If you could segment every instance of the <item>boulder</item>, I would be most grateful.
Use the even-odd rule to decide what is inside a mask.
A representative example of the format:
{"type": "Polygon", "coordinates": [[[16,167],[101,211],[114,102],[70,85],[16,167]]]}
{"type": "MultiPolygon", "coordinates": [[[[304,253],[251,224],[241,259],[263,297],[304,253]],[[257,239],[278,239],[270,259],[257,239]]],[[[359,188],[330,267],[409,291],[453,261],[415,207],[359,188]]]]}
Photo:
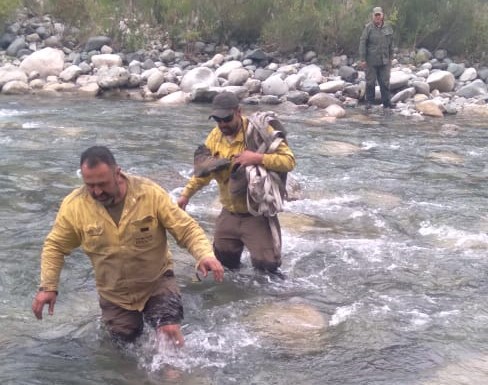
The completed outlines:
{"type": "Polygon", "coordinates": [[[46,78],[51,75],[59,76],[59,74],[64,70],[64,52],[58,49],[47,47],[33,53],[24,59],[21,63],[19,68],[28,73],[35,71],[39,74],[41,78],[46,78]]]}
{"type": "Polygon", "coordinates": [[[244,320],[249,327],[253,331],[262,339],[264,343],[282,351],[283,353],[304,354],[309,354],[323,350],[328,324],[328,317],[320,312],[314,307],[308,304],[302,303],[294,303],[290,301],[286,303],[269,303],[258,306],[252,308],[250,313],[244,320]]]}
{"type": "Polygon", "coordinates": [[[205,85],[209,87],[215,87],[220,86],[216,75],[211,69],[204,67],[197,67],[187,72],[182,78],[180,83],[180,87],[183,92],[192,92],[192,89],[197,85],[205,85]]]}
{"type": "Polygon", "coordinates": [[[451,72],[445,71],[436,71],[431,73],[427,79],[427,83],[429,84],[431,90],[437,89],[440,92],[449,92],[453,90],[455,85],[455,80],[454,76],[451,72]]]}
{"type": "Polygon", "coordinates": [[[416,109],[424,115],[435,117],[443,117],[443,113],[441,109],[437,103],[435,101],[431,100],[427,100],[419,103],[415,104],[416,109]]]}

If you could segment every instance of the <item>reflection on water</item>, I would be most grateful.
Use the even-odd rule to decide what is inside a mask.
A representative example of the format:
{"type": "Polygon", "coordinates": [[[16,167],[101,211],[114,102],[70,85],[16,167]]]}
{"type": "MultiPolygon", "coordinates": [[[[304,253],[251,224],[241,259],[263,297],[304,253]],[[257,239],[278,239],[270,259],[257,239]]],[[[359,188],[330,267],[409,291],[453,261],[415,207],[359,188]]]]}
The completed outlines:
{"type": "MultiPolygon", "coordinates": [[[[0,382],[8,384],[281,384],[311,384],[453,385],[481,383],[488,370],[487,338],[488,246],[487,179],[488,139],[485,121],[455,117],[417,122],[391,115],[367,115],[351,110],[348,118],[331,123],[314,112],[296,114],[276,108],[289,130],[288,138],[299,161],[293,176],[301,198],[288,203],[282,216],[285,281],[274,281],[252,270],[247,254],[241,272],[229,273],[219,286],[209,279],[199,283],[192,282],[194,261],[184,252],[172,244],[185,305],[186,348],[177,352],[157,342],[151,330],[127,349],[118,349],[110,343],[100,322],[98,304],[90,264],[79,250],[67,258],[54,316],[39,322],[30,313],[30,303],[38,281],[40,248],[62,198],[81,182],[76,173],[81,151],[98,143],[111,147],[123,169],[152,178],[176,196],[191,173],[193,151],[210,130],[207,105],[169,108],[129,101],[18,98],[0,99],[0,294],[0,367],[0,382]]],[[[188,210],[211,236],[219,208],[213,183],[191,200],[188,210]]]]}

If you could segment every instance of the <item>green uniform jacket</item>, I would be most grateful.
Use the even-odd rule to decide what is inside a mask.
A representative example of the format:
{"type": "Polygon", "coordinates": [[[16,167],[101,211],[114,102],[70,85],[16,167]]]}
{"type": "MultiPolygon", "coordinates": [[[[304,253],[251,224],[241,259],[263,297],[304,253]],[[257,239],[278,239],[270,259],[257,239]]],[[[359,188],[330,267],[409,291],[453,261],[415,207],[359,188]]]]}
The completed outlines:
{"type": "Polygon", "coordinates": [[[373,66],[387,65],[390,64],[393,57],[393,29],[390,23],[385,22],[382,27],[376,27],[372,21],[365,26],[360,39],[359,50],[360,61],[366,61],[368,65],[373,66]]]}
{"type": "MultiPolygon", "coordinates": [[[[212,179],[216,180],[218,184],[221,204],[226,210],[236,213],[248,213],[247,204],[245,195],[240,199],[232,199],[229,189],[228,184],[231,172],[231,166],[227,169],[212,173],[207,177],[192,177],[185,187],[182,193],[183,196],[190,198],[199,190],[210,183],[212,179]]],[[[222,158],[232,159],[236,155],[241,153],[246,149],[244,135],[244,131],[248,123],[248,119],[242,116],[243,128],[240,130],[231,144],[217,126],[210,133],[207,137],[205,144],[210,150],[213,155],[217,155],[222,158]]],[[[287,172],[292,171],[295,166],[295,159],[291,150],[285,142],[283,141],[274,153],[264,154],[262,164],[265,169],[280,172],[287,172]]],[[[272,130],[271,125],[267,129],[272,130]]]]}
{"type": "Polygon", "coordinates": [[[52,229],[45,241],[42,253],[41,270],[41,286],[46,290],[57,290],[60,273],[64,263],[64,257],[80,245],[93,264],[97,289],[100,295],[107,300],[129,310],[142,310],[151,294],[158,279],[166,271],[173,268],[173,261],[169,250],[166,230],[170,232],[180,246],[187,248],[197,261],[205,257],[214,257],[212,247],[204,232],[195,220],[177,206],[166,191],[152,181],[140,177],[123,175],[127,180],[128,186],[123,211],[117,227],[105,207],[92,198],[85,187],[77,188],[63,200],[52,229]]]}

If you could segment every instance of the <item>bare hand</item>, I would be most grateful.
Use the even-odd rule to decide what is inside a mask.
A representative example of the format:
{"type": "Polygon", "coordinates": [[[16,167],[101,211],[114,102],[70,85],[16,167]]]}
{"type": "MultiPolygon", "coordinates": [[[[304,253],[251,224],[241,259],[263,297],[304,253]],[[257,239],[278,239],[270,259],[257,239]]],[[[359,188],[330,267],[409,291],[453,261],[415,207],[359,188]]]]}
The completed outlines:
{"type": "Polygon", "coordinates": [[[42,315],[43,309],[45,304],[49,304],[48,311],[48,315],[53,315],[54,311],[54,306],[56,302],[57,294],[55,291],[39,291],[36,295],[33,301],[32,306],[32,310],[37,319],[42,320],[42,315]]]}
{"type": "Polygon", "coordinates": [[[180,348],[184,347],[184,338],[179,324],[170,324],[168,325],[160,326],[158,329],[158,336],[160,337],[167,338],[171,342],[172,342],[175,347],[180,348]]]}
{"type": "Polygon", "coordinates": [[[201,260],[198,266],[198,271],[204,276],[202,277],[207,277],[209,271],[212,271],[214,276],[214,280],[218,282],[222,282],[224,275],[224,269],[219,260],[213,257],[206,257],[201,260]]]}
{"type": "Polygon", "coordinates": [[[177,201],[178,206],[182,209],[185,210],[187,205],[189,202],[189,198],[184,196],[180,196],[180,197],[177,201]]]}
{"type": "Polygon", "coordinates": [[[238,163],[242,165],[242,166],[255,165],[260,165],[262,162],[263,158],[263,154],[255,152],[248,150],[246,150],[241,153],[235,156],[234,157],[234,163],[238,163]]]}

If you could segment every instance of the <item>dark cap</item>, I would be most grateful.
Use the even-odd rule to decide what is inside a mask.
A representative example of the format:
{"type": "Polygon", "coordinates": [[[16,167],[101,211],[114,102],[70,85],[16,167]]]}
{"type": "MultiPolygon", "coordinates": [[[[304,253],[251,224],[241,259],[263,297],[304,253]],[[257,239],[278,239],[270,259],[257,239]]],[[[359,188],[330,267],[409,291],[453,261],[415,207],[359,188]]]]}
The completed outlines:
{"type": "Polygon", "coordinates": [[[220,118],[224,118],[232,114],[239,105],[239,100],[235,94],[231,92],[225,91],[220,93],[214,97],[212,104],[213,109],[211,115],[220,118]]]}

